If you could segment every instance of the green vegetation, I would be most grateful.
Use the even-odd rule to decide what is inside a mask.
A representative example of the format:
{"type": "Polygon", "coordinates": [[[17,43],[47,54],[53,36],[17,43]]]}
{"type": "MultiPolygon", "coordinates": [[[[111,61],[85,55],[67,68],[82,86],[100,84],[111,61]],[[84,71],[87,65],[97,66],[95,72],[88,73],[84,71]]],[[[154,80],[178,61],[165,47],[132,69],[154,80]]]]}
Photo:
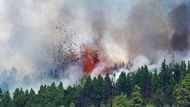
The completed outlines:
{"type": "Polygon", "coordinates": [[[171,64],[167,65],[164,60],[161,66],[161,70],[156,70],[153,72],[148,70],[148,68],[146,65],[140,68],[135,72],[128,73],[122,72],[117,80],[114,80],[107,75],[104,77],[99,76],[94,78],[89,77],[91,76],[86,75],[81,79],[81,83],[73,86],[70,86],[66,89],[63,88],[63,84],[61,82],[57,87],[54,82],[49,86],[45,85],[41,85],[40,89],[36,94],[33,89],[29,90],[17,89],[14,92],[12,98],[9,92],[3,92],[0,88],[0,107],[190,107],[190,62],[187,66],[185,62],[178,64],[171,64]]]}

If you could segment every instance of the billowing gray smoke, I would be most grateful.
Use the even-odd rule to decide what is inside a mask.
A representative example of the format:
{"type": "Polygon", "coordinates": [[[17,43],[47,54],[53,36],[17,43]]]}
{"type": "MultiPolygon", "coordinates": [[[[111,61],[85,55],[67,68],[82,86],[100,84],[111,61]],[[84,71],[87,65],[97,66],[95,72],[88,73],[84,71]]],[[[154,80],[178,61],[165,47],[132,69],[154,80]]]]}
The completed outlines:
{"type": "Polygon", "coordinates": [[[95,34],[95,41],[94,41],[96,45],[96,41],[98,45],[102,39],[103,35],[104,36],[106,29],[107,25],[106,27],[107,23],[106,25],[106,19],[105,15],[106,15],[105,5],[106,1],[97,0],[95,1],[86,3],[85,6],[85,10],[86,12],[85,17],[87,17],[90,21],[89,25],[90,23],[92,28],[92,29],[95,34]],[[102,2],[101,4],[99,3],[102,2]]]}
{"type": "Polygon", "coordinates": [[[178,6],[170,13],[171,23],[175,31],[174,35],[173,36],[171,42],[172,40],[172,48],[175,50],[179,50],[183,51],[188,49],[189,47],[189,38],[190,34],[189,31],[190,19],[189,21],[190,17],[190,10],[189,6],[185,4],[182,4],[178,6]]]}
{"type": "Polygon", "coordinates": [[[1,77],[5,77],[0,80],[0,85],[6,88],[11,89],[18,86],[24,86],[28,84],[38,83],[32,87],[36,87],[41,83],[51,82],[53,80],[63,81],[65,85],[74,84],[83,74],[83,56],[81,53],[87,49],[97,50],[102,52],[99,58],[106,59],[102,61],[98,61],[97,68],[92,71],[97,73],[99,69],[107,65],[112,65],[116,63],[132,61],[134,69],[144,64],[150,65],[153,68],[164,59],[168,59],[170,61],[173,56],[175,57],[175,61],[185,60],[189,59],[189,34],[190,24],[189,20],[190,16],[190,4],[188,0],[107,0],[1,0],[0,3],[0,47],[1,77]],[[5,82],[10,78],[15,81],[5,82]],[[13,67],[15,69],[8,70],[13,67]]]}
{"type": "Polygon", "coordinates": [[[154,0],[151,0],[147,1],[138,3],[134,6],[129,14],[129,17],[127,21],[126,29],[128,29],[125,35],[125,37],[127,40],[127,44],[129,47],[129,52],[131,56],[129,56],[132,60],[137,56],[140,54],[145,55],[151,62],[155,62],[156,60],[158,51],[166,51],[169,49],[170,45],[170,41],[173,31],[168,24],[165,15],[161,9],[159,2],[155,2],[154,0]]]}

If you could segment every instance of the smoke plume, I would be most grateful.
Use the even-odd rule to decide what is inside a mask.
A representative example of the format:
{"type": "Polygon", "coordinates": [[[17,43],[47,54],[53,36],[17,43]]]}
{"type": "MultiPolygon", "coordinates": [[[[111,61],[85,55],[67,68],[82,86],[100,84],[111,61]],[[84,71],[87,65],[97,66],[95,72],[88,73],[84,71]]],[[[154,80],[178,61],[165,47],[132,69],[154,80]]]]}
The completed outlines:
{"type": "Polygon", "coordinates": [[[63,0],[1,0],[0,3],[0,49],[0,77],[1,75],[0,83],[1,87],[5,87],[2,90],[13,89],[16,87],[39,87],[39,85],[45,83],[47,84],[53,81],[63,81],[64,85],[67,86],[79,82],[79,79],[85,72],[93,76],[102,75],[112,72],[112,68],[115,64],[131,62],[131,71],[133,71],[146,63],[150,69],[158,68],[160,63],[165,59],[169,62],[175,61],[176,62],[189,59],[189,36],[190,24],[189,20],[190,16],[190,2],[187,0],[143,0],[63,0]]]}
{"type": "Polygon", "coordinates": [[[175,31],[175,34],[174,32],[171,42],[172,40],[172,48],[175,50],[179,50],[184,51],[182,50],[187,50],[189,46],[189,28],[190,20],[189,22],[190,15],[189,13],[190,11],[188,6],[184,4],[182,4],[178,6],[170,13],[171,21],[172,25],[175,31]]]}

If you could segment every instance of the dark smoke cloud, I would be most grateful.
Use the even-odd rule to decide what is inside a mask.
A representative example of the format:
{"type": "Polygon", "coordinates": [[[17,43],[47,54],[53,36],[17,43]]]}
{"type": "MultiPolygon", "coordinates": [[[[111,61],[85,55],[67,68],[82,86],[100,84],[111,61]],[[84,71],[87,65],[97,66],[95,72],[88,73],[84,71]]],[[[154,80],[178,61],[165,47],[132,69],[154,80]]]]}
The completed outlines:
{"type": "Polygon", "coordinates": [[[169,42],[172,31],[172,30],[168,24],[162,10],[161,10],[160,6],[160,2],[156,2],[152,0],[150,0],[146,2],[140,2],[133,7],[129,15],[127,28],[128,26],[128,31],[126,34],[127,37],[126,37],[129,48],[129,53],[133,54],[133,56],[131,57],[138,56],[138,54],[146,55],[145,56],[152,61],[156,61],[156,55],[158,51],[164,51],[168,49],[170,44],[169,42]]]}
{"type": "Polygon", "coordinates": [[[188,49],[189,47],[189,27],[190,23],[189,18],[190,20],[190,13],[189,15],[190,11],[189,6],[185,4],[180,4],[182,5],[177,6],[170,14],[171,21],[170,21],[175,31],[175,33],[174,33],[171,41],[172,43],[172,47],[174,50],[178,50],[183,51],[188,49]]]}

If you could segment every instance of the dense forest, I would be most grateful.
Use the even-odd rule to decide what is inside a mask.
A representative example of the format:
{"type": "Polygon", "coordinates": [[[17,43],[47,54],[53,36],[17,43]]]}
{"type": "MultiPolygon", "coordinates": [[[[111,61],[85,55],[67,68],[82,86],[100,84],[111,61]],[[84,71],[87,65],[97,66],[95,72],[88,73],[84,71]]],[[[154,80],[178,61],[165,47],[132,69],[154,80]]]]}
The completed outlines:
{"type": "Polygon", "coordinates": [[[190,107],[190,65],[189,61],[188,64],[183,61],[181,63],[171,64],[167,64],[163,61],[161,68],[153,71],[149,71],[148,67],[146,65],[138,69],[137,71],[128,73],[122,72],[117,80],[112,80],[115,78],[111,78],[108,74],[104,77],[100,76],[92,78],[88,75],[84,75],[80,83],[73,86],[70,86],[65,89],[63,87],[63,83],[56,85],[54,82],[50,85],[43,85],[42,84],[37,94],[33,89],[27,90],[17,88],[14,92],[12,97],[9,92],[10,91],[3,92],[0,89],[0,107],[190,107]]]}

